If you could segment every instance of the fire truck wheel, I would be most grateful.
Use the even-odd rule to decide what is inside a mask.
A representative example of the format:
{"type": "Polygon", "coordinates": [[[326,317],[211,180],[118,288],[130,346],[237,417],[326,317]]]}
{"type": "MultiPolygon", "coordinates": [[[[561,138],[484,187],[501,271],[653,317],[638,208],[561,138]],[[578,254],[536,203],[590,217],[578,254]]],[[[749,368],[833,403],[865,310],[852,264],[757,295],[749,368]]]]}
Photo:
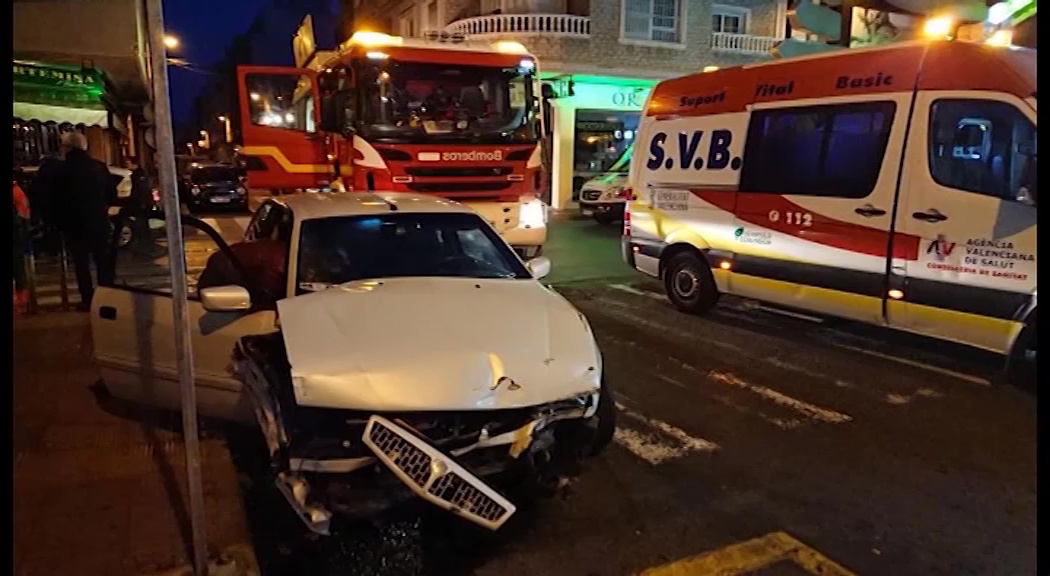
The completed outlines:
{"type": "Polygon", "coordinates": [[[718,291],[708,265],[697,255],[691,252],[681,252],[671,256],[664,267],[663,278],[666,293],[671,302],[680,310],[688,313],[699,314],[707,311],[715,305],[720,295],[718,291]]]}

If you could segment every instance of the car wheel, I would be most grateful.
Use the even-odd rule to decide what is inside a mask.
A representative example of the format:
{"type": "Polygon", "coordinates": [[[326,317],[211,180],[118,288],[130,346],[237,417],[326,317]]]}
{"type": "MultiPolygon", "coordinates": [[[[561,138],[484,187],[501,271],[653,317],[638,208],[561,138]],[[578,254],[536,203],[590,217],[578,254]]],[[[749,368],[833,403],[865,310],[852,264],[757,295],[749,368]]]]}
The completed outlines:
{"type": "Polygon", "coordinates": [[[719,294],[709,267],[700,257],[690,252],[681,252],[671,257],[666,264],[663,273],[663,280],[666,294],[671,302],[681,311],[696,314],[702,313],[713,307],[717,302],[719,294]]]}
{"type": "Polygon", "coordinates": [[[594,434],[587,452],[587,456],[595,456],[604,450],[614,439],[616,424],[616,406],[610,389],[603,376],[597,409],[594,417],[594,434]]]}

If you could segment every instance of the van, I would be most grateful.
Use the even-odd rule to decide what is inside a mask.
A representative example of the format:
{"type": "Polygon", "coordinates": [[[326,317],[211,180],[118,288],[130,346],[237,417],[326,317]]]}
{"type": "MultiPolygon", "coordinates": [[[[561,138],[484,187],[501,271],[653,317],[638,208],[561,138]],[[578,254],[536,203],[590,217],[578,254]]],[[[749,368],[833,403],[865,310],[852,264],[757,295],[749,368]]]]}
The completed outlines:
{"type": "Polygon", "coordinates": [[[1011,380],[1034,380],[1036,337],[1036,51],[953,41],[922,41],[781,60],[691,75],[658,83],[647,101],[629,174],[630,198],[622,242],[625,261],[638,270],[662,280],[668,299],[683,312],[700,313],[714,306],[723,293],[797,310],[879,325],[1003,353],[1011,380]]]}

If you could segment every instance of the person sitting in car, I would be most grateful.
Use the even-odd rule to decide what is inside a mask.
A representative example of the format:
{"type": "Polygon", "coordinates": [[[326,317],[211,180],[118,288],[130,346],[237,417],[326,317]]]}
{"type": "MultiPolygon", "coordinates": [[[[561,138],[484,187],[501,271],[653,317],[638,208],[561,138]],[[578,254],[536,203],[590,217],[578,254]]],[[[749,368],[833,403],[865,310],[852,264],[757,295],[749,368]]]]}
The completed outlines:
{"type": "Polygon", "coordinates": [[[228,247],[240,267],[233,263],[224,251],[218,251],[209,257],[198,281],[198,290],[211,287],[233,285],[245,287],[251,293],[253,308],[276,310],[276,302],[284,297],[288,247],[283,241],[266,238],[234,243],[228,247]]]}

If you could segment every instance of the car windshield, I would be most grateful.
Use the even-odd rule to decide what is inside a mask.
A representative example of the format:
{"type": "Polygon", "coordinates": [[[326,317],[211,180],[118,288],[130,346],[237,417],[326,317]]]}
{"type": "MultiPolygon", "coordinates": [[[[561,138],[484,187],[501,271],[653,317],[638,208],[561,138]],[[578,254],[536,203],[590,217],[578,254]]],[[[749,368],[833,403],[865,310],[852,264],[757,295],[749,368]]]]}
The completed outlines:
{"type": "Polygon", "coordinates": [[[405,277],[531,278],[521,262],[488,225],[476,215],[461,213],[393,213],[380,215],[336,217],[305,220],[301,226],[297,282],[300,293],[320,290],[358,280],[405,277]]]}
{"type": "Polygon", "coordinates": [[[199,184],[218,182],[232,182],[237,181],[238,177],[236,172],[232,168],[224,167],[207,167],[205,168],[196,168],[191,174],[191,178],[194,183],[199,184]]]}
{"type": "Polygon", "coordinates": [[[363,73],[366,79],[360,127],[363,136],[370,139],[423,143],[468,141],[474,143],[530,143],[536,141],[531,62],[529,66],[502,68],[498,67],[404,62],[387,60],[367,65],[363,73]]]}

